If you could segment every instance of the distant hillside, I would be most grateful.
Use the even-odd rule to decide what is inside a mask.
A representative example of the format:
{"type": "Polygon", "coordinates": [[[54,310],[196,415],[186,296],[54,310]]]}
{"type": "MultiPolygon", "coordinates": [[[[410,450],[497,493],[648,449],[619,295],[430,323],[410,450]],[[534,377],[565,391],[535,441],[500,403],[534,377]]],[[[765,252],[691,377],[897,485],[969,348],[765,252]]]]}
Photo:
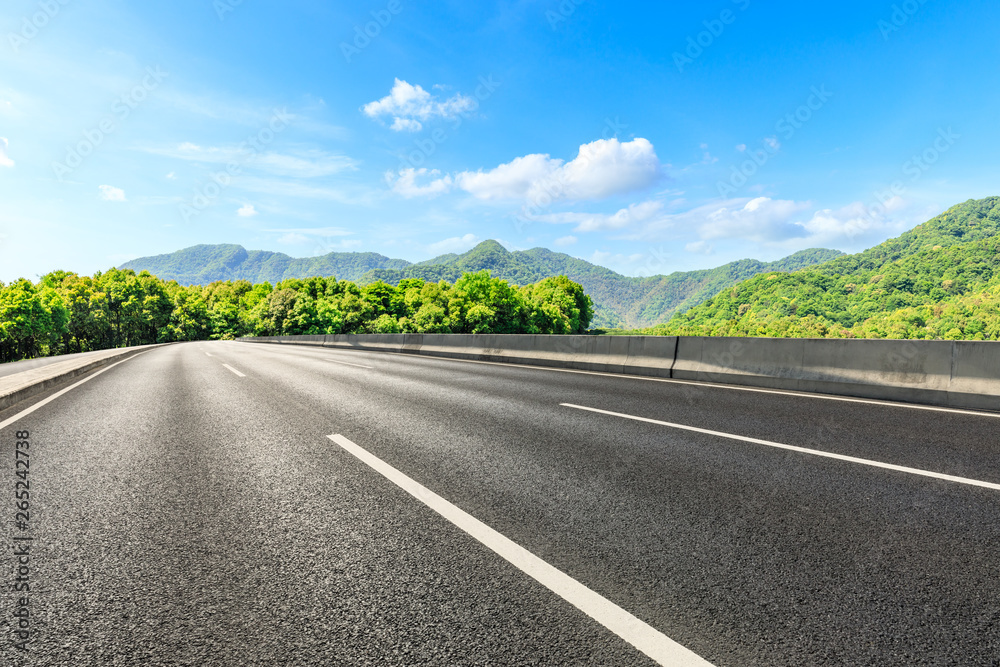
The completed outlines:
{"type": "Polygon", "coordinates": [[[564,275],[581,284],[596,304],[595,326],[645,327],[664,322],[674,314],[695,306],[733,284],[763,272],[790,271],[824,262],[841,255],[840,251],[820,249],[807,250],[770,264],[752,260],[742,260],[714,269],[643,278],[630,278],[589,262],[542,248],[511,252],[495,241],[485,241],[463,254],[449,254],[416,264],[371,253],[333,253],[317,258],[295,259],[280,253],[248,251],[237,245],[197,246],[171,254],[134,260],[120,267],[147,271],[165,280],[175,280],[184,285],[209,283],[214,281],[243,279],[254,283],[315,276],[332,276],[365,284],[380,280],[394,285],[409,277],[434,282],[445,280],[452,283],[464,273],[487,269],[495,277],[520,285],[530,284],[551,276],[564,275]]]}
{"type": "Polygon", "coordinates": [[[182,285],[205,284],[222,280],[247,280],[253,283],[269,282],[276,283],[284,279],[320,276],[335,276],[341,279],[357,281],[367,272],[374,269],[400,269],[410,265],[406,260],[393,259],[374,253],[331,253],[318,257],[296,259],[282,253],[263,251],[247,251],[240,245],[198,245],[165,255],[140,258],[123,264],[119,268],[139,271],[146,270],[164,280],[175,280],[182,285]]]}
{"type": "Polygon", "coordinates": [[[647,278],[632,278],[562,253],[556,253],[543,248],[511,252],[495,241],[485,241],[463,255],[447,255],[401,269],[377,269],[364,274],[362,282],[383,281],[394,285],[406,278],[418,278],[430,281],[446,280],[451,282],[466,272],[488,269],[494,276],[519,284],[529,284],[553,275],[564,275],[581,284],[594,301],[597,313],[595,320],[596,326],[651,326],[704,301],[730,285],[763,272],[792,270],[826,261],[841,255],[840,251],[821,249],[807,250],[770,264],[752,260],[740,260],[715,269],[659,275],[647,278]]]}
{"type": "Polygon", "coordinates": [[[1000,339],[1000,196],[979,200],[970,200],[909,231],[861,253],[848,255],[793,273],[765,273],[727,289],[702,304],[674,317],[668,324],[656,328],[658,332],[699,335],[800,336],[833,337],[981,339],[1000,339]]]}

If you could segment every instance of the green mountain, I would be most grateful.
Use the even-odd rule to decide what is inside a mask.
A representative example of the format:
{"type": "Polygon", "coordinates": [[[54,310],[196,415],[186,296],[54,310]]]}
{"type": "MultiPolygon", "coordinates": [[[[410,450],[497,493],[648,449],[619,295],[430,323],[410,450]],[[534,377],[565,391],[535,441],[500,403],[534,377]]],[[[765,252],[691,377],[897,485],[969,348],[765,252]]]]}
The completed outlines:
{"type": "Polygon", "coordinates": [[[296,259],[282,253],[263,251],[247,251],[241,245],[197,245],[170,254],[140,258],[126,263],[118,268],[140,271],[145,270],[165,280],[175,280],[181,285],[203,284],[227,280],[247,280],[253,283],[269,282],[276,283],[285,279],[318,276],[336,276],[341,279],[357,281],[368,271],[381,268],[400,269],[410,265],[405,260],[391,259],[375,253],[330,253],[324,256],[296,259]]]}
{"type": "Polygon", "coordinates": [[[679,333],[691,335],[725,335],[827,337],[985,339],[1000,339],[1000,196],[967,201],[897,237],[861,253],[843,256],[799,271],[764,273],[729,288],[655,329],[659,333],[679,333]]]}
{"type": "Polygon", "coordinates": [[[182,284],[205,284],[218,280],[244,279],[254,283],[315,276],[332,276],[365,284],[380,280],[395,285],[404,279],[417,278],[431,282],[445,280],[452,283],[464,273],[487,270],[495,277],[520,285],[531,284],[550,276],[564,275],[581,284],[595,302],[595,326],[653,326],[704,301],[729,286],[763,272],[790,271],[824,262],[841,255],[840,251],[820,249],[806,250],[774,263],[743,260],[714,269],[643,278],[632,278],[576,258],[542,248],[511,252],[495,241],[485,241],[463,254],[449,254],[416,264],[371,253],[333,253],[318,258],[294,259],[280,253],[248,251],[237,245],[197,246],[171,254],[133,260],[121,267],[138,271],[145,270],[165,280],[176,280],[182,284]]]}
{"type": "Polygon", "coordinates": [[[485,241],[465,254],[444,256],[396,270],[382,269],[374,270],[363,276],[362,283],[380,280],[393,284],[408,278],[419,278],[430,281],[446,280],[451,282],[466,272],[488,269],[492,275],[519,284],[529,284],[553,275],[564,275],[581,284],[595,302],[595,326],[636,327],[651,326],[704,301],[728,286],[763,272],[793,270],[825,261],[843,254],[836,250],[815,249],[802,251],[780,261],[768,264],[754,260],[741,260],[714,269],[638,278],[627,277],[603,267],[560,253],[541,248],[511,252],[495,241],[485,241]]]}

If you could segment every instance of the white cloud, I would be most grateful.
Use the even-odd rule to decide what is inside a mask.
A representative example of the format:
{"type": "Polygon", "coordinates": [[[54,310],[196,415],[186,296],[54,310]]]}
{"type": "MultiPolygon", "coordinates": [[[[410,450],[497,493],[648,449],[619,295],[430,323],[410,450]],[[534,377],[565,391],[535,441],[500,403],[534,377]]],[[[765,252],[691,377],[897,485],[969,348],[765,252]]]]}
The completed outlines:
{"type": "Polygon", "coordinates": [[[393,117],[392,130],[399,131],[419,131],[423,127],[421,122],[437,117],[444,118],[453,118],[462,113],[475,110],[477,103],[473,98],[459,94],[442,101],[419,85],[413,85],[397,78],[388,96],[364,105],[362,109],[365,114],[374,119],[384,116],[393,117]]]}
{"type": "Polygon", "coordinates": [[[413,119],[406,119],[396,117],[391,127],[392,130],[399,131],[420,132],[424,127],[421,122],[413,119]]]}
{"type": "Polygon", "coordinates": [[[714,249],[712,245],[705,241],[699,241],[686,244],[684,249],[688,252],[696,254],[705,254],[707,255],[712,253],[714,249]]]}
{"type": "Polygon", "coordinates": [[[598,140],[580,147],[578,155],[568,163],[545,154],[531,154],[520,157],[487,171],[467,172],[441,177],[422,187],[416,187],[413,182],[414,176],[437,174],[426,170],[403,169],[394,181],[406,196],[436,196],[457,187],[481,200],[522,200],[529,206],[544,207],[561,200],[598,200],[639,190],[652,185],[660,178],[661,165],[652,145],[647,139],[638,138],[624,144],[617,139],[598,140]]]}
{"type": "Polygon", "coordinates": [[[743,144],[740,144],[735,147],[738,152],[744,152],[747,150],[747,146],[744,142],[743,144]]]}
{"type": "Polygon", "coordinates": [[[175,172],[171,172],[166,175],[167,180],[177,180],[177,176],[176,176],[175,172]]]}
{"type": "Polygon", "coordinates": [[[386,180],[394,192],[406,198],[421,197],[434,197],[448,192],[452,187],[453,181],[450,176],[439,177],[441,173],[437,170],[407,168],[400,171],[397,175],[390,171],[386,175],[386,180]],[[424,178],[429,177],[433,179],[427,185],[421,186],[417,184],[417,178],[424,178]]]}
{"type": "Polygon", "coordinates": [[[246,204],[237,210],[237,215],[241,217],[252,217],[258,215],[258,212],[252,204],[246,204]]]}
{"type": "Polygon", "coordinates": [[[709,213],[706,220],[699,226],[699,234],[703,240],[722,238],[739,238],[759,242],[778,241],[793,237],[800,237],[806,235],[802,227],[794,222],[793,218],[811,206],[808,202],[798,202],[786,200],[773,200],[764,196],[748,201],[742,208],[723,206],[709,213]]]}
{"type": "Polygon", "coordinates": [[[638,204],[633,204],[612,214],[597,214],[569,212],[531,216],[527,219],[554,224],[577,224],[573,231],[580,232],[609,231],[620,230],[638,223],[647,222],[659,215],[663,208],[663,203],[659,201],[649,201],[638,204]]]}
{"type": "Polygon", "coordinates": [[[463,236],[450,238],[428,245],[429,250],[436,254],[457,253],[465,252],[479,243],[482,239],[470,233],[463,236]]]}
{"type": "Polygon", "coordinates": [[[555,239],[554,244],[558,247],[562,247],[569,246],[575,244],[578,240],[575,236],[570,235],[555,239]]]}
{"type": "Polygon", "coordinates": [[[294,233],[288,233],[279,237],[276,242],[287,245],[295,245],[307,243],[309,239],[305,235],[294,233]]]}
{"type": "Polygon", "coordinates": [[[0,137],[0,166],[10,168],[14,167],[15,163],[9,157],[7,153],[8,144],[8,139],[4,137],[0,137]]]}
{"type": "Polygon", "coordinates": [[[104,201],[121,202],[126,201],[125,193],[124,190],[108,185],[100,185],[99,189],[101,192],[101,197],[104,201]]]}
{"type": "Polygon", "coordinates": [[[860,202],[855,202],[836,210],[824,209],[816,211],[809,220],[797,223],[816,244],[853,243],[874,241],[905,230],[921,220],[891,219],[889,214],[899,213],[908,208],[909,203],[897,196],[880,205],[869,207],[860,202]]]}

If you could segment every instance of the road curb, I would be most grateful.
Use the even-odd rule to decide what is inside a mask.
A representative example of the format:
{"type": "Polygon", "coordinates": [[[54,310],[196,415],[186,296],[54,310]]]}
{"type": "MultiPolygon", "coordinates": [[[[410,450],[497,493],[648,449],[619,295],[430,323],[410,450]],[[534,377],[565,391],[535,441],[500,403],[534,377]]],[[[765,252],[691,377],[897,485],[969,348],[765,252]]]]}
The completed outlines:
{"type": "Polygon", "coordinates": [[[101,355],[98,359],[76,359],[64,362],[60,362],[0,378],[0,412],[18,403],[39,394],[64,381],[87,373],[97,368],[117,362],[145,351],[171,344],[165,343],[112,350],[95,351],[94,355],[101,355]]]}

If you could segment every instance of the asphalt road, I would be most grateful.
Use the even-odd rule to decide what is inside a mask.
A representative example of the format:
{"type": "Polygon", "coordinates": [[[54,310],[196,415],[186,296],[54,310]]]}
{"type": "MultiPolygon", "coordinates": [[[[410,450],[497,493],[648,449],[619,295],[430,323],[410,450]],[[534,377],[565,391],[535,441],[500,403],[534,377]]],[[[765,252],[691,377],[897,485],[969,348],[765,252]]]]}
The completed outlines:
{"type": "MultiPolygon", "coordinates": [[[[13,647],[20,596],[7,585],[1,597],[4,665],[655,665],[631,644],[520,570],[326,436],[337,433],[715,666],[894,665],[1000,666],[1000,490],[574,408],[568,404],[996,484],[1000,482],[1000,418],[989,416],[684,383],[372,353],[219,342],[160,347],[114,366],[0,430],[0,470],[9,537],[30,536],[29,651],[13,647]],[[31,528],[14,528],[15,431],[30,431],[31,528]]],[[[0,413],[1,423],[80,378],[0,413]]],[[[18,572],[14,546],[6,547],[4,569],[12,580],[18,572]]]]}

